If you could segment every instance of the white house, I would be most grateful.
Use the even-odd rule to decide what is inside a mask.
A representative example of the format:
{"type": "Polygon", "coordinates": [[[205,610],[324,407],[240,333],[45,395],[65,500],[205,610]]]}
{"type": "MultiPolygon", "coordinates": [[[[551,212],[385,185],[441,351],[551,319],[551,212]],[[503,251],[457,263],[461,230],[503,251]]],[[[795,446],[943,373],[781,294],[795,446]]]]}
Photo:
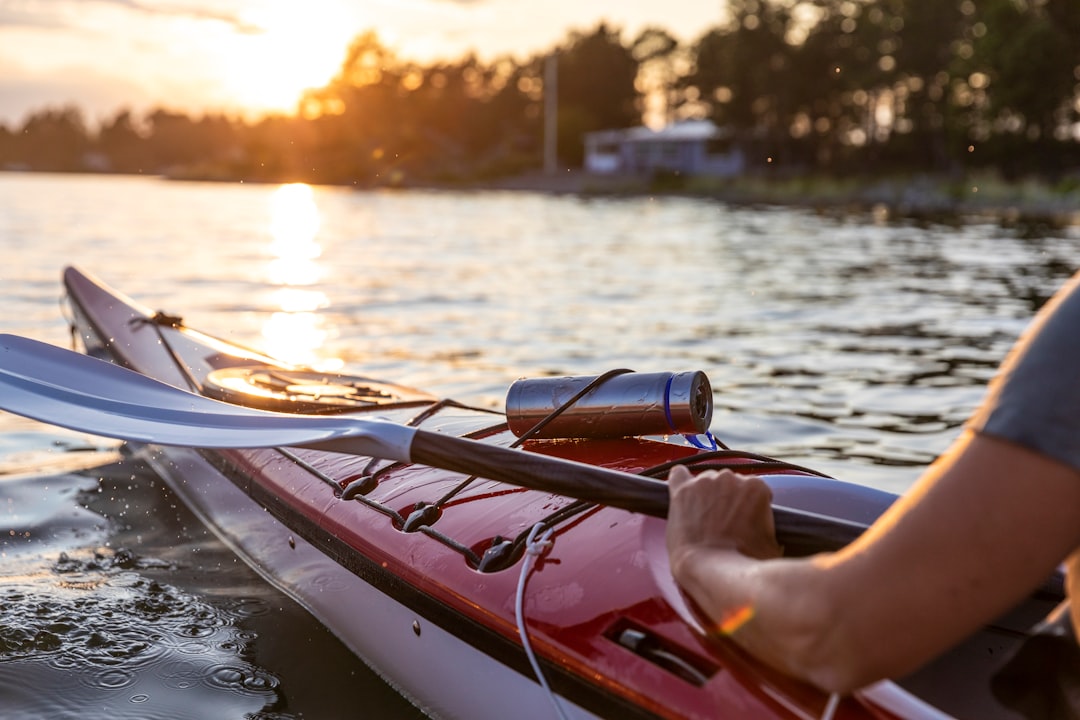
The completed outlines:
{"type": "Polygon", "coordinates": [[[745,166],[745,156],[732,140],[731,133],[706,120],[691,120],[673,124],[659,130],[642,127],[592,132],[585,135],[585,170],[599,174],[649,174],[657,172],[672,172],[687,175],[705,175],[717,177],[729,177],[742,173],[745,166]]]}

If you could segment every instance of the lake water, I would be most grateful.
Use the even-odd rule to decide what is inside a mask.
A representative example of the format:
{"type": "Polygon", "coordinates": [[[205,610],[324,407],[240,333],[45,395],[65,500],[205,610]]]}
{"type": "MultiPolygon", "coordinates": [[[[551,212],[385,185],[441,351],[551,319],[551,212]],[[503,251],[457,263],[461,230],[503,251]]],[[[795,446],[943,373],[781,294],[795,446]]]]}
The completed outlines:
{"type": "MultiPolygon", "coordinates": [[[[75,263],[151,307],[183,315],[188,324],[291,360],[379,376],[475,403],[501,407],[506,387],[517,377],[554,373],[595,374],[617,366],[642,370],[705,370],[716,390],[713,432],[730,446],[779,456],[849,480],[901,493],[957,434],[999,362],[1034,312],[1075,268],[1080,228],[1049,230],[984,222],[930,225],[890,218],[886,212],[829,216],[795,208],[733,207],[705,200],[674,198],[587,199],[512,192],[356,192],[349,189],[180,183],[144,178],[0,174],[0,330],[69,346],[71,338],[59,304],[62,266],[75,263]]],[[[19,718],[232,718],[415,717],[415,712],[294,604],[241,564],[177,502],[160,481],[109,441],[62,431],[0,415],[0,716],[19,718]]]]}

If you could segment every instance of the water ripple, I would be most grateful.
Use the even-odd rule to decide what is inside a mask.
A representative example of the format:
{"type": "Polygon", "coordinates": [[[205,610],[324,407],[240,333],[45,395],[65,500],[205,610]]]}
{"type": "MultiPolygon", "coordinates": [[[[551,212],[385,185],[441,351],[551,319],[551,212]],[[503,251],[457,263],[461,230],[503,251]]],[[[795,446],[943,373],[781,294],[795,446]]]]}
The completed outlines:
{"type": "MultiPolygon", "coordinates": [[[[501,407],[507,386],[521,376],[598,373],[618,366],[647,371],[702,369],[717,391],[713,431],[729,445],[776,455],[854,482],[902,492],[956,435],[1000,361],[1033,313],[1074,269],[1079,227],[1036,229],[991,223],[939,224],[773,208],[735,208],[704,200],[672,198],[590,199],[517,193],[363,193],[316,187],[322,255],[312,263],[320,301],[301,313],[282,306],[280,266],[273,254],[269,206],[275,187],[162,183],[145,178],[0,175],[0,217],[18,218],[3,240],[20,249],[19,262],[0,265],[5,330],[67,346],[71,338],[56,308],[61,265],[75,261],[152,307],[181,313],[195,326],[265,350],[281,327],[302,331],[312,358],[491,407],[501,407]]],[[[0,415],[0,698],[22,718],[87,718],[91,702],[106,718],[257,717],[330,716],[350,702],[363,666],[298,609],[251,578],[241,583],[235,560],[164,492],[160,481],[123,465],[95,476],[22,477],[84,458],[104,463],[112,448],[0,415]],[[314,669],[292,649],[322,631],[317,656],[338,658],[314,669]],[[272,673],[251,661],[255,649],[276,659],[272,673]],[[57,442],[86,447],[90,452],[57,452],[57,442]],[[94,691],[72,679],[83,672],[98,684],[94,691]]],[[[412,717],[406,704],[374,681],[364,691],[381,717],[412,717]]]]}

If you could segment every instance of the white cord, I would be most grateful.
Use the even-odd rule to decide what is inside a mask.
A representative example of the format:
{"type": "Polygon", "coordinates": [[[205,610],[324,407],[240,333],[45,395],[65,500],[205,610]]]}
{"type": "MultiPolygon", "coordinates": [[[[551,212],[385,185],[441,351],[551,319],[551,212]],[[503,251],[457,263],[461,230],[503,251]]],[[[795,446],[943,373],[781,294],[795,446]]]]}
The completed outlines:
{"type": "Polygon", "coordinates": [[[841,695],[837,693],[831,693],[820,720],[833,720],[835,714],[841,700],[841,695]]]}
{"type": "Polygon", "coordinates": [[[527,578],[533,568],[535,561],[547,552],[551,545],[551,539],[554,529],[550,528],[537,540],[536,535],[543,528],[543,523],[537,523],[531,530],[526,541],[525,556],[518,582],[515,606],[515,610],[517,625],[523,646],[534,672],[542,687],[551,701],[559,717],[563,720],[569,720],[558,698],[551,690],[548,684],[530,644],[526,627],[523,608],[524,604],[524,593],[527,578]]]}

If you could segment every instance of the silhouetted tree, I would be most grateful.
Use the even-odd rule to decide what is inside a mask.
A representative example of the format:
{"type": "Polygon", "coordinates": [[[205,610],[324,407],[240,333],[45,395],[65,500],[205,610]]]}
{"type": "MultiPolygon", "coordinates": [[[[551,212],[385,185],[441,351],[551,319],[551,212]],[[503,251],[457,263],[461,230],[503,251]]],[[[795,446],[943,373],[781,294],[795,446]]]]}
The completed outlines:
{"type": "Polygon", "coordinates": [[[1080,63],[1080,4],[1072,0],[1047,0],[1019,3],[1014,0],[986,0],[978,5],[976,16],[978,30],[973,39],[973,70],[979,73],[978,86],[986,95],[986,124],[981,128],[980,139],[998,136],[997,156],[1004,170],[1009,176],[1040,169],[1056,173],[1063,169],[1063,161],[1076,160],[1075,149],[1070,159],[1061,152],[1061,141],[1069,139],[1068,129],[1077,119],[1077,86],[1080,63]]]}
{"type": "Polygon", "coordinates": [[[136,121],[129,110],[125,109],[119,111],[109,120],[102,124],[98,132],[96,147],[107,159],[109,171],[124,173],[138,173],[151,169],[148,160],[146,141],[136,127],[136,121]]]}
{"type": "Polygon", "coordinates": [[[787,38],[792,29],[793,21],[789,5],[751,0],[732,0],[728,5],[729,18],[725,24],[706,33],[695,43],[693,69],[684,79],[684,84],[695,88],[710,110],[709,115],[717,124],[733,129],[742,144],[759,163],[777,155],[786,156],[796,104],[795,86],[802,78],[801,69],[795,64],[795,48],[787,38]]]}
{"type": "Polygon", "coordinates": [[[689,63],[676,39],[667,31],[658,27],[646,27],[631,43],[629,52],[639,67],[635,84],[639,98],[639,116],[651,111],[661,114],[666,123],[674,122],[677,118],[678,107],[688,104],[688,99],[680,93],[679,79],[685,68],[680,69],[680,64],[688,67],[689,63]],[[660,105],[650,108],[649,102],[660,105]]]}
{"type": "Polygon", "coordinates": [[[640,123],[641,117],[636,86],[638,64],[630,49],[621,42],[619,32],[601,23],[590,33],[573,32],[558,53],[558,155],[564,163],[580,166],[584,156],[583,139],[585,133],[597,130],[630,127],[640,123]]]}
{"type": "Polygon", "coordinates": [[[14,162],[27,165],[35,170],[67,172],[83,170],[90,143],[85,123],[81,111],[71,105],[57,109],[48,109],[32,114],[17,132],[19,142],[14,157],[14,162]]]}

